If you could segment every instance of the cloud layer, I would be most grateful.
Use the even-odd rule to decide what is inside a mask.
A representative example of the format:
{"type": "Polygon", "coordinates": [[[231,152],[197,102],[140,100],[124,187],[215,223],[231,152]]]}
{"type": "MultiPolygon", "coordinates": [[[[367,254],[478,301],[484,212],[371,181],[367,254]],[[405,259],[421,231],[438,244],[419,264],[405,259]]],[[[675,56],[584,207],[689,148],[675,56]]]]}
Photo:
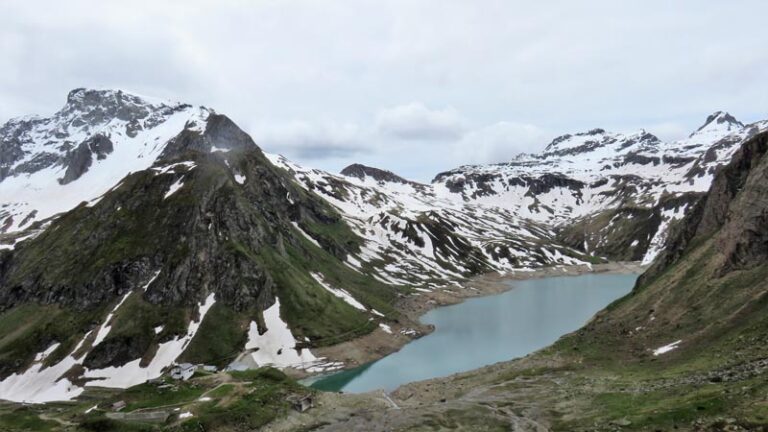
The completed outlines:
{"type": "Polygon", "coordinates": [[[376,121],[377,129],[386,135],[401,139],[412,140],[439,140],[452,141],[460,138],[463,134],[462,120],[456,110],[451,107],[440,109],[430,109],[418,102],[411,103],[384,109],[378,114],[376,121]]]}
{"type": "Polygon", "coordinates": [[[768,117],[768,32],[763,23],[768,3],[758,0],[731,2],[694,0],[626,2],[604,0],[533,2],[501,0],[395,0],[384,2],[374,0],[148,1],[127,2],[28,0],[0,4],[0,51],[4,55],[0,76],[0,120],[29,113],[48,114],[60,106],[69,90],[76,87],[113,87],[210,106],[232,117],[268,149],[319,167],[335,170],[354,160],[381,166],[424,181],[439,171],[468,162],[499,162],[554,135],[599,127],[613,130],[646,129],[674,138],[695,129],[713,110],[727,110],[744,122],[768,117]]]}

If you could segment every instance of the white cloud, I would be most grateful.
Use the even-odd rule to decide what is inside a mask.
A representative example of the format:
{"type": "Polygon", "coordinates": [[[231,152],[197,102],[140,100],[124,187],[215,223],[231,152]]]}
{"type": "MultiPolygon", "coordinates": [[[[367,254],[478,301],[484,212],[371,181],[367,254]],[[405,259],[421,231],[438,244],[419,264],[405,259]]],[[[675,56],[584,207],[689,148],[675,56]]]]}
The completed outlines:
{"type": "Polygon", "coordinates": [[[467,161],[463,163],[495,163],[508,161],[520,153],[535,153],[543,149],[552,138],[552,134],[534,125],[506,121],[502,121],[469,132],[453,146],[457,161],[467,161]]]}
{"type": "MultiPolygon", "coordinates": [[[[4,53],[0,76],[0,123],[11,116],[52,113],[62,105],[69,90],[78,87],[115,87],[211,107],[235,120],[258,140],[295,149],[294,157],[322,168],[361,158],[384,168],[429,178],[439,169],[450,169],[459,156],[451,148],[466,134],[502,119],[535,125],[556,135],[599,127],[616,131],[643,127],[662,136],[678,136],[678,131],[663,122],[679,124],[685,137],[714,110],[727,110],[744,122],[765,118],[768,104],[768,34],[763,23],[768,1],[744,0],[735,8],[731,2],[698,0],[623,2],[604,0],[529,2],[502,0],[393,0],[385,2],[374,0],[218,0],[105,2],[94,0],[69,0],[64,8],[57,0],[0,1],[0,52],[4,53]],[[417,161],[401,157],[404,151],[423,157],[417,161]],[[250,127],[248,123],[277,125],[271,129],[250,127]],[[348,124],[357,125],[359,136],[345,129],[348,124]],[[306,124],[287,132],[294,120],[306,124]],[[318,159],[326,148],[329,159],[318,159]],[[417,103],[397,107],[407,100],[417,103]]],[[[501,143],[483,153],[483,159],[507,158],[506,147],[501,143]]]]}
{"type": "Polygon", "coordinates": [[[431,109],[418,102],[406,104],[384,109],[379,112],[376,119],[376,126],[381,133],[402,139],[417,140],[454,140],[460,138],[463,133],[462,119],[457,110],[451,107],[440,109],[431,109]]]}
{"type": "Polygon", "coordinates": [[[291,121],[287,122],[275,122],[260,124],[252,127],[252,133],[259,145],[267,151],[282,154],[286,156],[301,159],[317,159],[347,157],[371,151],[371,147],[365,144],[371,138],[366,138],[366,133],[358,125],[350,123],[343,124],[329,123],[311,123],[304,121],[291,121]]]}

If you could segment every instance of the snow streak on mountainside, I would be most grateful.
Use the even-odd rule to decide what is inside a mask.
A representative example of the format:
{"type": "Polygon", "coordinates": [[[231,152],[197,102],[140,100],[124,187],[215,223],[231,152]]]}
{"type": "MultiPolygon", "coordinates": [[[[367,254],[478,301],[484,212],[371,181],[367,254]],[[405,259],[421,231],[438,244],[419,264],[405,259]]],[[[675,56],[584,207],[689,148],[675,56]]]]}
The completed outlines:
{"type": "Polygon", "coordinates": [[[336,207],[366,243],[360,255],[348,257],[349,266],[374,272],[381,280],[395,284],[437,285],[483,271],[505,271],[551,264],[583,263],[589,254],[612,259],[641,259],[649,263],[663,246],[669,223],[682,217],[687,207],[706,190],[717,167],[727,162],[742,140],[766,128],[766,122],[745,126],[726,113],[717,112],[686,139],[666,144],[645,130],[631,134],[609,133],[601,129],[557,138],[539,155],[521,155],[512,162],[494,165],[466,166],[438,175],[430,186],[409,181],[390,172],[357,164],[345,168],[340,176],[300,166],[278,155],[268,155],[273,163],[286,169],[307,189],[319,194],[336,207]],[[618,238],[627,244],[617,244],[616,248],[630,251],[617,256],[604,249],[618,238]],[[568,232],[578,226],[578,235],[568,232]]]}
{"type": "Polygon", "coordinates": [[[348,256],[347,262],[350,267],[366,272],[372,272],[379,280],[392,284],[420,285],[423,289],[444,285],[478,273],[490,271],[507,271],[531,268],[547,264],[572,264],[583,263],[586,257],[571,248],[558,245],[554,239],[555,234],[546,225],[519,217],[502,208],[466,203],[454,196],[438,196],[432,186],[406,181],[388,172],[358,165],[346,170],[349,176],[339,176],[315,169],[304,168],[278,155],[267,155],[273,163],[291,172],[305,188],[318,194],[336,207],[355,231],[365,242],[359,254],[348,256]]]}
{"type": "Polygon", "coordinates": [[[11,120],[0,128],[0,232],[10,233],[28,228],[36,221],[40,221],[102,195],[129,173],[143,170],[151,166],[162,153],[168,141],[185,128],[199,128],[210,113],[206,108],[155,100],[118,91],[77,89],[71,92],[64,107],[49,118],[27,117],[11,120]]]}

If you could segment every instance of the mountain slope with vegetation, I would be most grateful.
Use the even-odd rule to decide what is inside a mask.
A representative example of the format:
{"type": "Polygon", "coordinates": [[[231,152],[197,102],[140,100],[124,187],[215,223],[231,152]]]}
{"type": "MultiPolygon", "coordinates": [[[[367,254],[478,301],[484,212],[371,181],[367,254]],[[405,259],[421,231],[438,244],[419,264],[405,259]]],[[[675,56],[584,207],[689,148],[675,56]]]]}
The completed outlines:
{"type": "MultiPolygon", "coordinates": [[[[390,304],[403,287],[386,285],[343,264],[345,256],[360,249],[362,240],[349,230],[335,210],[317,196],[304,190],[267,160],[252,140],[226,117],[201,108],[207,114],[194,124],[188,122],[155,152],[159,155],[146,169],[131,172],[104,193],[23,232],[27,238],[0,252],[0,398],[41,402],[76,397],[88,386],[126,387],[158,376],[175,360],[226,366],[253,344],[253,365],[275,364],[284,367],[324,368],[323,360],[313,357],[308,348],[343,341],[375,330],[379,321],[398,317],[390,304]]],[[[125,97],[105,92],[96,95],[108,101],[125,97]]],[[[79,185],[80,178],[59,187],[79,185]]],[[[115,151],[130,143],[115,142],[115,151]]]]}

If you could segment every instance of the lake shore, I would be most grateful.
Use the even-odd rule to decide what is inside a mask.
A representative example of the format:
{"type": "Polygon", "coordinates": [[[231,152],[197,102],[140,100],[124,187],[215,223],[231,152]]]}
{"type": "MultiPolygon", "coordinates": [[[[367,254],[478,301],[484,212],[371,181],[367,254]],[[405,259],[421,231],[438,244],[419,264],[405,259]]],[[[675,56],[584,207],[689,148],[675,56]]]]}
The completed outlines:
{"type": "MultiPolygon", "coordinates": [[[[575,276],[589,273],[604,274],[626,274],[642,272],[645,267],[638,262],[611,262],[611,263],[588,265],[567,265],[513,271],[502,274],[498,273],[489,273],[473,277],[461,283],[431,291],[419,291],[401,299],[395,304],[395,308],[403,315],[402,319],[388,325],[389,332],[382,328],[362,337],[336,345],[313,349],[313,353],[318,357],[325,357],[328,361],[343,362],[345,370],[380,359],[399,350],[411,341],[434,331],[434,327],[420,323],[421,316],[435,308],[461,303],[467,299],[499,294],[515,287],[510,281],[559,276],[575,276]]],[[[287,373],[296,378],[304,378],[313,375],[301,370],[286,370],[287,373]]]]}

